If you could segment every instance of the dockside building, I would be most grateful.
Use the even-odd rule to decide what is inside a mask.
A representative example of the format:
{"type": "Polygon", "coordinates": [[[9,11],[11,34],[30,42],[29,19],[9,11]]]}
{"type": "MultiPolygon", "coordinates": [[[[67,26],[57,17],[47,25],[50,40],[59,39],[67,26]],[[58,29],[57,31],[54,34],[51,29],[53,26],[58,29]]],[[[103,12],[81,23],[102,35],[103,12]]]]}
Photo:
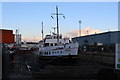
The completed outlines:
{"type": "Polygon", "coordinates": [[[85,45],[92,46],[93,45],[97,45],[94,47],[99,46],[105,46],[109,47],[110,46],[114,46],[115,48],[115,44],[118,43],[119,39],[118,41],[119,37],[120,31],[111,31],[107,32],[96,34],[89,35],[77,37],[72,38],[73,43],[74,42],[78,42],[80,47],[84,46],[85,45]]]}
{"type": "Polygon", "coordinates": [[[13,34],[13,30],[0,29],[0,43],[14,43],[14,40],[15,34],[13,34]]]}

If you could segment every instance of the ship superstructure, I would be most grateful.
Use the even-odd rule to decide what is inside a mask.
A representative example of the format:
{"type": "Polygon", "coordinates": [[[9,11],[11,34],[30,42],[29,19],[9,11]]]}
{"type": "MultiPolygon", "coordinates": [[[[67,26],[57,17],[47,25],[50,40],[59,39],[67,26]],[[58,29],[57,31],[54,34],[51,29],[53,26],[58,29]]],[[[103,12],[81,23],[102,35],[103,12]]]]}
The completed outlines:
{"type": "MultiPolygon", "coordinates": [[[[58,15],[64,15],[62,14],[58,14],[58,6],[56,6],[56,13],[52,15],[56,15],[57,21],[57,28],[56,26],[57,30],[57,33],[52,33],[52,35],[46,35],[44,39],[43,36],[41,37],[43,38],[39,43],[38,45],[39,49],[38,55],[43,56],[50,56],[48,57],[55,56],[69,56],[67,55],[77,56],[78,54],[78,43],[76,42],[77,43],[73,43],[72,40],[71,42],[69,38],[62,38],[62,36],[63,35],[59,34],[58,19],[58,15]]],[[[42,24],[42,30],[43,28],[43,22],[42,24]]],[[[42,35],[43,35],[43,29],[42,31],[42,35]]]]}

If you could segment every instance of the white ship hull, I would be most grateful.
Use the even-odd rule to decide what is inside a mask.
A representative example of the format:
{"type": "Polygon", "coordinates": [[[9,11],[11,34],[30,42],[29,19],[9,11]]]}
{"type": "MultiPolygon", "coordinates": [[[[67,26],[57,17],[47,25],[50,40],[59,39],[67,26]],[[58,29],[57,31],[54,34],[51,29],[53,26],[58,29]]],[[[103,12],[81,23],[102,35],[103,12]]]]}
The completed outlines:
{"type": "Polygon", "coordinates": [[[49,56],[47,57],[54,56],[69,56],[69,55],[73,56],[77,56],[78,54],[78,43],[67,43],[69,44],[59,46],[55,46],[43,47],[39,48],[39,53],[37,53],[41,56],[49,56]]]}

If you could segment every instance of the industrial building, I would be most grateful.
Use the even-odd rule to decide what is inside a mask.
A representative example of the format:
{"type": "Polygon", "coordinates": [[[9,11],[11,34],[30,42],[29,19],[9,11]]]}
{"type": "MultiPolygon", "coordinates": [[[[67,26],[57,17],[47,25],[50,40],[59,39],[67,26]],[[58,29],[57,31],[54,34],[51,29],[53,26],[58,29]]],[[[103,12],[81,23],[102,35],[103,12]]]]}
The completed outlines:
{"type": "Polygon", "coordinates": [[[80,47],[85,46],[85,45],[90,46],[89,48],[94,46],[94,48],[98,46],[101,46],[106,48],[106,47],[109,49],[113,49],[114,51],[115,44],[118,43],[118,36],[120,33],[120,31],[111,31],[107,32],[96,34],[89,35],[77,37],[72,38],[73,43],[74,42],[78,42],[80,47]],[[108,48],[111,47],[112,46],[113,48],[108,48]]]}
{"type": "Polygon", "coordinates": [[[1,38],[0,43],[14,43],[14,37],[15,37],[13,33],[13,30],[0,29],[0,38],[1,36],[0,40],[1,38]]]}

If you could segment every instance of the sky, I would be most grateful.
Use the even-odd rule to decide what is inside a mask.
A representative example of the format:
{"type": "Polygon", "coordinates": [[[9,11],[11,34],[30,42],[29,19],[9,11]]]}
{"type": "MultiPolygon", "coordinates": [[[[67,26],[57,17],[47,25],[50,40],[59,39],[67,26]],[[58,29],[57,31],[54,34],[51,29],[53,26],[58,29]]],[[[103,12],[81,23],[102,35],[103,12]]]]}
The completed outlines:
{"type": "Polygon", "coordinates": [[[109,30],[110,31],[117,31],[118,29],[118,3],[116,2],[3,2],[2,5],[2,28],[5,29],[9,29],[14,30],[14,34],[16,29],[19,29],[19,31],[22,35],[22,39],[24,40],[31,41],[39,41],[41,38],[41,26],[42,28],[41,22],[43,22],[44,28],[44,35],[49,34],[50,34],[50,31],[54,32],[53,31],[52,27],[56,27],[56,19],[53,15],[54,19],[51,18],[51,13],[55,13],[55,8],[57,4],[59,8],[59,13],[60,13],[64,14],[65,18],[65,19],[61,16],[59,16],[59,20],[60,32],[63,36],[74,37],[78,36],[79,24],[80,19],[82,21],[81,23],[82,35],[91,34],[95,33],[96,32],[105,32],[109,30]],[[89,31],[88,33],[86,32],[89,31]]]}

